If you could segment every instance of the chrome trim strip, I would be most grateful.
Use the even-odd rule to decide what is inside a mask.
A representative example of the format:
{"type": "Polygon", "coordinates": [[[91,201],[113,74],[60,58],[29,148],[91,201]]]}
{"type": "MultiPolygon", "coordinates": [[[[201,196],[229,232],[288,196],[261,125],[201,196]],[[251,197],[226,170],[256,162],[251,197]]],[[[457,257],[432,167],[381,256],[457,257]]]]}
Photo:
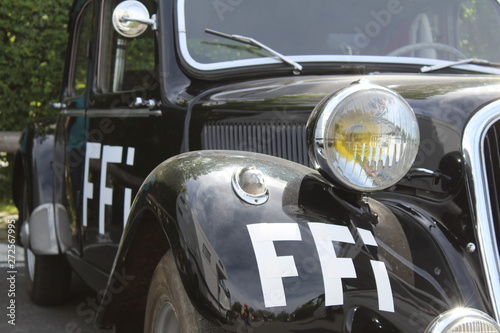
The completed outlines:
{"type": "Polygon", "coordinates": [[[484,152],[484,142],[486,134],[490,128],[495,122],[500,121],[500,99],[481,108],[469,121],[465,128],[462,141],[464,157],[468,176],[468,190],[474,215],[475,212],[476,232],[478,238],[480,255],[483,262],[484,272],[492,304],[495,319],[500,323],[500,260],[496,237],[489,192],[484,152]]]}
{"type": "Polygon", "coordinates": [[[59,114],[73,117],[84,117],[85,115],[85,110],[83,109],[64,109],[60,111],[59,110],[59,114]]]}
{"type": "MultiPolygon", "coordinates": [[[[274,64],[282,64],[282,61],[275,57],[256,58],[210,63],[202,63],[198,62],[190,55],[187,44],[187,39],[185,9],[185,0],[178,0],[177,5],[177,24],[179,47],[181,55],[188,65],[198,70],[211,71],[233,68],[274,64]]],[[[358,63],[395,64],[405,65],[428,66],[448,65],[451,61],[445,60],[410,57],[358,55],[357,56],[347,55],[286,55],[287,57],[300,64],[307,63],[327,63],[336,62],[357,64],[358,63]]],[[[454,68],[492,74],[500,74],[500,69],[468,64],[455,66],[454,68]]]]}
{"type": "Polygon", "coordinates": [[[87,117],[100,117],[123,118],[129,118],[150,117],[158,117],[162,115],[162,110],[136,109],[91,109],[87,111],[87,117]]]}

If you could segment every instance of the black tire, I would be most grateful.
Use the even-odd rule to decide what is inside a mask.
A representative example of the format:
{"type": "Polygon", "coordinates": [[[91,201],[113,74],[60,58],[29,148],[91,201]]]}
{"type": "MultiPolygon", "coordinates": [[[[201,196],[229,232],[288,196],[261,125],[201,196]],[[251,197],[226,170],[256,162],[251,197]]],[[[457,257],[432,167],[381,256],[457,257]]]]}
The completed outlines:
{"type": "Polygon", "coordinates": [[[157,333],[161,332],[176,333],[183,333],[200,332],[204,321],[194,308],[186,293],[176,266],[174,258],[170,250],[160,261],[154,271],[148,294],[145,321],[144,333],[157,333]]]}
{"type": "Polygon", "coordinates": [[[30,249],[25,249],[25,275],[27,283],[27,290],[30,298],[36,305],[56,305],[64,303],[68,299],[71,277],[71,270],[63,255],[36,255],[30,249]]]}

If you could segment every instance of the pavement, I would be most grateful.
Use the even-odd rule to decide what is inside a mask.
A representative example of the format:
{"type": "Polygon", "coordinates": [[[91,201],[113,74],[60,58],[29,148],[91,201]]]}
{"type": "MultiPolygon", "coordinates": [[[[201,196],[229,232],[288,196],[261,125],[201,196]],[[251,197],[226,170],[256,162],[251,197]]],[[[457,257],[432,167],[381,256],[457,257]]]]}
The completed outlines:
{"type": "Polygon", "coordinates": [[[24,249],[18,245],[9,247],[6,237],[6,226],[10,219],[4,219],[0,224],[3,235],[0,245],[0,332],[7,333],[110,333],[110,330],[102,330],[94,328],[91,313],[87,304],[88,300],[95,299],[95,292],[85,285],[83,281],[74,274],[72,277],[71,294],[67,303],[59,306],[41,307],[33,304],[28,297],[26,290],[24,255],[24,249]],[[15,249],[15,261],[14,263],[12,255],[15,249]]]}

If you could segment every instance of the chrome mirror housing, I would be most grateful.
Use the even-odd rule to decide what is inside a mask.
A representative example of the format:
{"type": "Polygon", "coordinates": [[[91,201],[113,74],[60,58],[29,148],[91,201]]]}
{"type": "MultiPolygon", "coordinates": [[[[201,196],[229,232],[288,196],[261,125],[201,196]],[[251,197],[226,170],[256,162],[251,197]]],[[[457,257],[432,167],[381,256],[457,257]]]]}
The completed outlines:
{"type": "Polygon", "coordinates": [[[156,30],[156,15],[149,16],[149,13],[146,7],[140,2],[127,0],[122,2],[114,9],[112,17],[112,22],[115,29],[122,36],[129,38],[134,38],[144,33],[148,26],[151,26],[153,30],[156,30]]]}

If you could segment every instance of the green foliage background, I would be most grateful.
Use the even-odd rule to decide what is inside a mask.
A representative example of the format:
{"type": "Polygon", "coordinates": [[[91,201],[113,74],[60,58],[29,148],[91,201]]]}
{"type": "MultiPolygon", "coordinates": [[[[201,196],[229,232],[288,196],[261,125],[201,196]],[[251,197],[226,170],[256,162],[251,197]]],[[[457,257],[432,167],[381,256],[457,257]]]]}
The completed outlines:
{"type": "MultiPolygon", "coordinates": [[[[54,112],[47,107],[49,103],[59,100],[61,81],[67,44],[69,15],[72,0],[2,0],[0,11],[0,131],[21,131],[29,121],[54,115],[54,112]]],[[[0,204],[10,200],[10,179],[12,163],[12,156],[0,153],[0,204]]]]}

